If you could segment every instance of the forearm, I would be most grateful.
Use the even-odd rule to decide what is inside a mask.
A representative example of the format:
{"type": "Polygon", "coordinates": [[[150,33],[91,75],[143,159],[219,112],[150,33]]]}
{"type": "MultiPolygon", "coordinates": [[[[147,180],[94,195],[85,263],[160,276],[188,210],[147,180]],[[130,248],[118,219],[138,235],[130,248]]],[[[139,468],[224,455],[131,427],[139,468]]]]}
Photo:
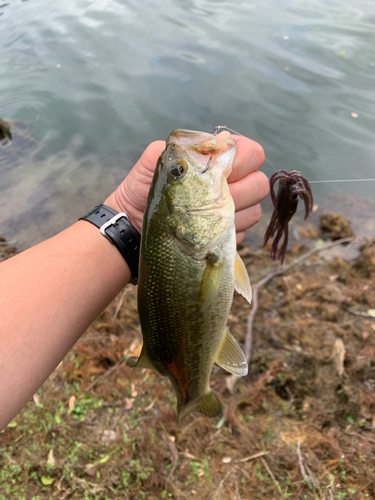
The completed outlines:
{"type": "Polygon", "coordinates": [[[4,427],[32,396],[90,324],[130,280],[130,270],[118,250],[102,236],[97,228],[88,222],[80,221],[52,238],[0,264],[0,429],[4,427]]]}

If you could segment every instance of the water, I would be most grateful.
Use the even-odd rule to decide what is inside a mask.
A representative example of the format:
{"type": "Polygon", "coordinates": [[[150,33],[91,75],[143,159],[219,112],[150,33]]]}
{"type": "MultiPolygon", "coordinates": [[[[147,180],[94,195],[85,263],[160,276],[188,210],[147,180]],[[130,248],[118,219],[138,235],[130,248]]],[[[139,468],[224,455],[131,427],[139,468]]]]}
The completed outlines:
{"type": "MultiPolygon", "coordinates": [[[[61,230],[106,197],[122,179],[147,144],[155,139],[165,139],[173,128],[188,128],[213,132],[215,125],[224,124],[260,142],[265,149],[267,157],[276,168],[299,169],[310,180],[375,177],[375,2],[360,0],[262,0],[233,2],[216,0],[64,0],[47,4],[43,0],[15,1],[0,5],[0,117],[27,123],[27,131],[37,142],[18,137],[19,155],[11,161],[0,161],[0,234],[18,240],[18,248],[25,248],[61,230]]],[[[342,192],[375,198],[375,182],[313,185],[317,201],[342,192]]],[[[274,171],[266,163],[263,169],[268,176],[274,171]]]]}

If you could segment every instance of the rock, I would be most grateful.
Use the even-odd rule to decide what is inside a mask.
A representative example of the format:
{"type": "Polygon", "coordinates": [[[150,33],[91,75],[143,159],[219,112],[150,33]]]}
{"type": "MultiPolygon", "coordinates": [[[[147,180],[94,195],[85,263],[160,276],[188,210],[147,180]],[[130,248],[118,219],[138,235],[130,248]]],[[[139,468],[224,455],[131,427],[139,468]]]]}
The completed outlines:
{"type": "Polygon", "coordinates": [[[360,255],[356,261],[354,267],[357,270],[361,271],[366,278],[375,278],[375,241],[369,241],[362,246],[360,255]]]}
{"type": "Polygon", "coordinates": [[[329,237],[333,240],[354,236],[354,234],[350,226],[350,221],[338,214],[332,213],[325,213],[321,215],[319,226],[320,230],[324,233],[328,233],[329,237]]]}
{"type": "Polygon", "coordinates": [[[11,128],[11,127],[10,123],[9,123],[4,120],[0,118],[0,141],[4,140],[8,142],[9,141],[12,139],[11,128]]]}

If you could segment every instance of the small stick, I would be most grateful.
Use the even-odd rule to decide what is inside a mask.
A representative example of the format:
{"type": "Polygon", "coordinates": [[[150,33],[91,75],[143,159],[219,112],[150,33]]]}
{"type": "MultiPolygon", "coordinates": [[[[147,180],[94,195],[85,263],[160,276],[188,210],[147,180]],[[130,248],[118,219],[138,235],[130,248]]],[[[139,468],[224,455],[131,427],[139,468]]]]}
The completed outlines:
{"type": "Polygon", "coordinates": [[[239,463],[241,463],[252,460],[256,458],[258,458],[269,454],[269,452],[265,451],[264,452],[260,452],[255,454],[238,460],[239,463]]]}
{"type": "Polygon", "coordinates": [[[268,473],[272,479],[279,493],[279,494],[284,496],[281,488],[279,483],[276,479],[267,463],[262,456],[260,458],[268,473]]]}
{"type": "Polygon", "coordinates": [[[125,296],[130,288],[126,287],[125,288],[117,305],[115,313],[113,317],[113,319],[116,319],[121,308],[123,304],[125,296]]]}
{"type": "Polygon", "coordinates": [[[369,442],[375,444],[375,440],[368,437],[355,432],[347,432],[346,434],[358,437],[358,438],[362,439],[367,442],[369,442]]]}
{"type": "Polygon", "coordinates": [[[217,500],[217,496],[221,489],[224,484],[224,483],[229,476],[237,467],[237,465],[234,465],[226,474],[222,479],[219,484],[217,488],[213,493],[210,498],[212,498],[215,500],[217,500]]]}
{"type": "Polygon", "coordinates": [[[307,476],[306,471],[303,464],[303,460],[301,452],[300,445],[301,444],[300,439],[298,439],[297,448],[297,452],[298,460],[302,476],[307,483],[310,489],[312,489],[312,487],[311,480],[309,476],[307,476]]]}
{"type": "Polygon", "coordinates": [[[367,313],[366,312],[358,311],[352,308],[348,307],[344,307],[344,309],[350,313],[355,315],[357,316],[361,316],[369,318],[375,319],[375,317],[374,316],[367,313]]]}
{"type": "Polygon", "coordinates": [[[318,490],[321,498],[323,496],[322,493],[321,489],[318,482],[316,481],[312,472],[307,463],[306,464],[306,469],[309,475],[309,477],[313,486],[315,486],[318,490]]]}
{"type": "Polygon", "coordinates": [[[125,359],[125,355],[123,355],[116,363],[103,374],[98,377],[84,390],[84,395],[88,392],[94,387],[102,380],[112,373],[123,363],[125,359]]]}
{"type": "Polygon", "coordinates": [[[192,498],[186,495],[176,486],[175,482],[171,480],[166,476],[162,476],[162,477],[180,496],[188,500],[192,500],[190,499],[192,498]]]}

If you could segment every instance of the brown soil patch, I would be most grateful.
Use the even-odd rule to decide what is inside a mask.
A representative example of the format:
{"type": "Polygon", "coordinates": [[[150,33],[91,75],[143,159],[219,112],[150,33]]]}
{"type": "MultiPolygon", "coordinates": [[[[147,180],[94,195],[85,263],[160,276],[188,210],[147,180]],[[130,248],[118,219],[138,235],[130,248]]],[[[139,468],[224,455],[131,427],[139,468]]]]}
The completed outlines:
{"type": "MultiPolygon", "coordinates": [[[[365,500],[375,498],[375,319],[372,315],[375,308],[375,244],[372,240],[358,249],[359,255],[355,261],[345,261],[346,246],[338,257],[318,253],[284,275],[275,278],[259,292],[259,308],[255,318],[250,373],[230,392],[227,386],[228,374],[214,366],[211,385],[225,405],[225,417],[210,420],[199,414],[190,415],[181,425],[177,425],[174,393],[168,381],[150,370],[132,370],[122,361],[124,356],[140,348],[141,335],[136,306],[136,290],[129,285],[99,317],[17,418],[0,436],[0,499],[164,499],[230,499],[269,500],[282,498],[305,499],[365,500]]],[[[240,251],[247,266],[253,283],[274,269],[267,250],[243,247],[240,251]]],[[[230,329],[240,342],[244,341],[249,307],[241,296],[236,295],[229,321],[230,329]]],[[[287,253],[286,265],[304,253],[306,248],[298,246],[287,253]]]]}
{"type": "Polygon", "coordinates": [[[354,235],[353,231],[350,226],[350,221],[338,214],[332,213],[324,213],[321,215],[319,227],[326,236],[328,234],[331,239],[334,240],[352,236],[354,235]]]}

